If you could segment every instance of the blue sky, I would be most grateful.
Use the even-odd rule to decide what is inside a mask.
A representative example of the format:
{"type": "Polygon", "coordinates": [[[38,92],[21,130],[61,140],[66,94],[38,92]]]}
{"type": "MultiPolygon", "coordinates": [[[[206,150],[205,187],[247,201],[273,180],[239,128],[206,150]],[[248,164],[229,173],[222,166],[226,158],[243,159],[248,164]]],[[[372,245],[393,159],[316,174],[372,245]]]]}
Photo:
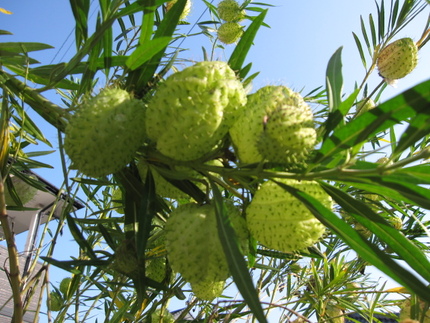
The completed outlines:
{"type": "MultiPolygon", "coordinates": [[[[352,36],[352,31],[360,35],[360,14],[367,20],[368,13],[376,13],[374,0],[353,1],[349,0],[314,0],[300,1],[278,0],[265,0],[275,6],[269,9],[266,21],[272,28],[262,28],[255,40],[255,46],[251,49],[247,62],[253,62],[253,72],[261,72],[254,83],[254,90],[267,84],[285,85],[297,90],[304,89],[304,93],[325,84],[325,72],[328,60],[339,47],[343,46],[343,65],[345,88],[347,94],[351,92],[356,81],[360,82],[365,72],[352,36]]],[[[12,15],[0,14],[0,29],[12,32],[13,36],[2,36],[1,41],[41,42],[52,45],[54,49],[38,52],[31,55],[43,64],[57,63],[65,61],[73,55],[75,47],[73,43],[74,35],[74,21],[68,1],[48,0],[33,1],[27,0],[0,0],[0,7],[12,11],[12,15]]],[[[412,86],[430,78],[430,44],[420,52],[419,67],[410,75],[399,81],[397,88],[389,87],[383,97],[383,101],[412,86]]],[[[182,46],[191,50],[181,55],[198,61],[203,59],[201,45],[209,46],[209,42],[202,36],[187,39],[182,46]]],[[[62,180],[58,154],[40,160],[53,164],[56,170],[40,170],[39,174],[57,186],[61,185],[62,180]]],[[[421,35],[429,10],[395,38],[411,36],[416,41],[421,35]]],[[[38,117],[34,116],[56,149],[58,145],[54,129],[38,117]]],[[[192,25],[200,15],[205,7],[201,0],[193,0],[194,4],[188,20],[192,25]]],[[[226,52],[217,51],[218,58],[227,58],[233,46],[226,46],[226,52]]],[[[375,71],[371,79],[372,84],[377,84],[381,79],[375,71]]],[[[59,95],[50,94],[49,99],[60,103],[59,95]]],[[[93,0],[93,7],[90,12],[94,12],[98,2],[93,0]]],[[[61,272],[57,272],[58,282],[62,279],[61,272]]],[[[25,239],[18,237],[22,246],[25,239]]],[[[202,20],[209,20],[207,13],[202,20]]],[[[186,27],[182,30],[186,33],[190,27],[186,27]]]]}

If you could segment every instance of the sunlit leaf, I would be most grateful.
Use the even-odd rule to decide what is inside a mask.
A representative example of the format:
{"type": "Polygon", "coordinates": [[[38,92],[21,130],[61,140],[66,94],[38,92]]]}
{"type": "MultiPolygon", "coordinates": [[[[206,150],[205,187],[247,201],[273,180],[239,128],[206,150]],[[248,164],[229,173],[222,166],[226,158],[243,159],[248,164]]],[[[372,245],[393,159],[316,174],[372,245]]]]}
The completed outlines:
{"type": "Polygon", "coordinates": [[[321,148],[318,153],[314,162],[318,163],[330,156],[341,151],[361,143],[380,132],[385,130],[396,124],[400,123],[428,108],[428,104],[430,99],[430,81],[426,81],[381,104],[356,118],[342,127],[340,127],[328,138],[323,143],[321,148]]]}

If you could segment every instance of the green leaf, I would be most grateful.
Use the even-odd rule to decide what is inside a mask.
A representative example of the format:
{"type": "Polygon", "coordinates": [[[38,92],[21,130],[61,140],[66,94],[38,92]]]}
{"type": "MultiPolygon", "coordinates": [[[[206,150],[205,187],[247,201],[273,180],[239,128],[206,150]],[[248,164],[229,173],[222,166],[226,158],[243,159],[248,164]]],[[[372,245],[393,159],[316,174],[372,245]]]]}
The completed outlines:
{"type": "Polygon", "coordinates": [[[75,38],[76,48],[79,49],[84,44],[88,37],[88,19],[90,4],[90,0],[69,0],[72,11],[76,22],[75,27],[75,38]]]}
{"type": "Polygon", "coordinates": [[[363,17],[361,15],[360,17],[360,21],[361,29],[363,36],[364,39],[368,50],[369,54],[372,55],[372,51],[371,47],[367,33],[363,17]]]}
{"type": "Polygon", "coordinates": [[[74,219],[70,213],[66,213],[66,218],[68,225],[70,231],[74,239],[86,254],[92,259],[90,260],[95,260],[98,258],[97,257],[93,249],[93,248],[88,241],[81,232],[76,224],[74,219]]]}
{"type": "MultiPolygon", "coordinates": [[[[425,300],[430,300],[430,288],[420,280],[407,270],[396,262],[389,256],[368,240],[363,237],[348,224],[341,219],[335,214],[322,205],[319,201],[305,193],[282,183],[276,182],[280,186],[304,203],[309,210],[325,225],[333,231],[361,257],[395,280],[403,286],[405,286],[425,300]]],[[[322,184],[324,189],[334,198],[336,202],[342,206],[347,206],[343,198],[346,193],[344,193],[327,184],[322,184]]]]}
{"type": "Polygon", "coordinates": [[[330,186],[325,185],[325,188],[330,191],[330,195],[335,198],[339,205],[360,223],[375,234],[394,251],[412,268],[426,280],[430,282],[430,262],[420,249],[395,228],[393,227],[364,203],[353,198],[347,194],[330,186]]]}
{"type": "Polygon", "coordinates": [[[221,193],[215,183],[211,181],[211,185],[213,190],[219,237],[232,275],[235,283],[241,294],[258,321],[262,323],[267,322],[256,290],[253,284],[252,278],[249,274],[246,262],[239,249],[236,239],[236,234],[231,225],[227,210],[224,204],[221,193]]]}
{"type": "MultiPolygon", "coordinates": [[[[403,151],[417,143],[420,139],[430,134],[430,109],[424,109],[419,114],[414,117],[409,121],[409,125],[402,135],[393,153],[396,156],[402,154],[403,151]]],[[[428,101],[430,104],[430,99],[428,101]]]]}
{"type": "Polygon", "coordinates": [[[373,48],[375,48],[377,44],[376,30],[372,14],[370,14],[369,17],[369,23],[371,32],[372,42],[373,48]]]}
{"type": "Polygon", "coordinates": [[[336,129],[332,135],[324,141],[315,158],[314,163],[318,164],[329,157],[351,147],[364,142],[379,133],[416,115],[427,109],[430,99],[430,80],[422,83],[410,89],[399,95],[359,116],[343,126],[336,129]]]}
{"type": "Polygon", "coordinates": [[[363,48],[360,41],[358,37],[354,32],[353,35],[353,36],[359,52],[360,56],[361,59],[364,67],[368,66],[367,65],[366,60],[364,53],[363,48]]]}
{"type": "Polygon", "coordinates": [[[424,165],[420,165],[402,168],[396,170],[396,174],[406,174],[415,179],[421,184],[430,184],[430,164],[422,164],[424,165]]]}
{"type": "Polygon", "coordinates": [[[94,266],[96,267],[107,266],[111,263],[109,261],[105,260],[96,259],[92,260],[80,260],[62,261],[56,260],[52,258],[44,256],[40,256],[41,259],[57,267],[65,270],[70,272],[74,272],[76,271],[76,267],[85,266],[94,266]]]}
{"type": "Polygon", "coordinates": [[[341,56],[342,50],[341,46],[332,56],[329,61],[326,71],[326,88],[327,92],[330,111],[336,111],[341,103],[342,91],[343,87],[342,66],[341,56]]]}
{"type": "Polygon", "coordinates": [[[265,17],[267,13],[267,9],[260,14],[256,17],[246,30],[239,41],[230,57],[228,62],[231,68],[235,71],[240,71],[248,53],[253,43],[255,37],[259,29],[263,23],[265,17]]]}
{"type": "Polygon", "coordinates": [[[144,64],[151,59],[168,45],[170,41],[170,37],[160,37],[146,42],[138,46],[134,52],[129,56],[126,62],[126,65],[129,69],[134,70],[140,67],[144,64]]]}
{"type": "Polygon", "coordinates": [[[26,53],[34,51],[37,51],[54,48],[53,46],[41,43],[33,42],[2,42],[4,43],[0,43],[0,54],[2,51],[6,52],[19,54],[17,53],[26,53]]]}
{"type": "Polygon", "coordinates": [[[344,124],[344,117],[349,111],[353,105],[356,99],[360,89],[355,90],[345,101],[341,102],[337,109],[329,113],[329,115],[324,125],[324,138],[326,138],[333,130],[339,126],[344,124]]]}
{"type": "MultiPolygon", "coordinates": [[[[165,51],[166,46],[157,52],[152,58],[139,68],[129,73],[126,82],[126,88],[135,91],[137,96],[143,95],[147,85],[154,77],[155,72],[157,69],[165,51]]],[[[165,15],[155,32],[153,38],[154,39],[167,37],[171,39],[179,21],[179,18],[182,13],[186,3],[186,0],[178,0],[173,6],[165,15]]]]}

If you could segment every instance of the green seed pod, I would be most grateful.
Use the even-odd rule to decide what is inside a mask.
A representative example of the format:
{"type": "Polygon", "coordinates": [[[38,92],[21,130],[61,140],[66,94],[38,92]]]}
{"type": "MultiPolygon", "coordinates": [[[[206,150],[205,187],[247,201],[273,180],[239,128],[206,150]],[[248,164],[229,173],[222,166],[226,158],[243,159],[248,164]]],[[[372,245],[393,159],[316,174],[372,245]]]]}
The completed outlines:
{"type": "Polygon", "coordinates": [[[152,141],[156,143],[156,148],[164,155],[179,161],[191,161],[202,157],[209,153],[220,144],[222,140],[243,110],[246,100],[246,94],[241,82],[236,77],[235,73],[225,62],[217,61],[205,61],[196,64],[172,75],[160,86],[148,105],[146,123],[148,135],[152,141]]]}
{"type": "Polygon", "coordinates": [[[64,149],[72,161],[72,166],[88,176],[97,177],[105,176],[118,171],[124,167],[131,161],[139,147],[143,144],[146,134],[144,125],[145,121],[145,107],[142,101],[132,98],[128,92],[120,89],[105,89],[96,96],[88,100],[79,106],[66,128],[65,132],[64,149]]]}
{"type": "Polygon", "coordinates": [[[227,44],[231,44],[235,43],[240,39],[243,34],[243,25],[242,27],[239,23],[233,22],[228,22],[221,24],[221,25],[218,29],[217,34],[218,38],[222,43],[227,44]]]}
{"type": "Polygon", "coordinates": [[[215,298],[221,296],[225,286],[225,281],[222,280],[220,281],[202,280],[202,281],[191,283],[191,287],[193,292],[195,296],[203,300],[211,301],[215,298]]]}
{"type": "Polygon", "coordinates": [[[297,108],[302,111],[304,115],[311,117],[312,114],[309,115],[310,108],[299,94],[284,86],[265,86],[249,96],[248,101],[245,107],[245,111],[230,129],[230,133],[234,148],[238,158],[241,164],[249,164],[258,163],[264,160],[264,156],[259,152],[258,143],[261,139],[263,133],[265,129],[265,123],[268,119],[268,116],[276,110],[291,106],[297,108]]]}
{"type": "Polygon", "coordinates": [[[380,75],[388,82],[402,78],[411,73],[417,65],[418,61],[418,48],[414,41],[410,38],[402,38],[391,43],[381,50],[377,60],[377,65],[380,75]]]}
{"type": "MultiPolygon", "coordinates": [[[[205,281],[210,282],[214,282],[225,281],[229,276],[229,271],[227,261],[218,234],[217,223],[214,205],[199,205],[195,203],[188,203],[180,206],[172,212],[165,225],[166,235],[166,239],[165,243],[168,259],[173,270],[181,274],[185,280],[193,284],[205,281]]],[[[239,239],[242,235],[241,232],[247,228],[235,228],[239,239]]],[[[233,226],[242,225],[246,224],[239,221],[231,220],[233,226]]],[[[239,215],[237,213],[230,210],[229,215],[232,218],[239,215]]]]}
{"type": "Polygon", "coordinates": [[[63,295],[67,295],[67,293],[69,289],[72,279],[73,278],[67,277],[65,277],[60,283],[59,289],[63,295]]]}
{"type": "Polygon", "coordinates": [[[132,275],[138,271],[139,265],[134,244],[130,241],[124,240],[117,248],[115,251],[113,265],[113,269],[121,273],[128,275],[132,275]]]}
{"type": "Polygon", "coordinates": [[[422,301],[418,301],[417,304],[412,304],[410,299],[406,299],[402,304],[399,316],[399,322],[401,322],[412,319],[419,321],[421,323],[430,323],[430,310],[428,306],[429,305],[422,301]]]}
{"type": "Polygon", "coordinates": [[[219,18],[227,22],[238,22],[244,19],[245,15],[245,11],[240,9],[242,8],[241,7],[239,3],[235,0],[222,0],[224,1],[220,1],[217,7],[219,18]]]}
{"type": "Polygon", "coordinates": [[[310,109],[303,109],[303,107],[287,106],[287,105],[273,111],[268,117],[264,125],[264,130],[257,143],[257,147],[262,156],[267,160],[274,163],[285,163],[297,165],[305,161],[309,153],[314,147],[316,143],[317,136],[313,121],[313,115],[310,109]]]}
{"type": "MultiPolygon", "coordinates": [[[[315,244],[322,237],[325,232],[325,227],[309,210],[304,204],[277,184],[267,180],[257,191],[246,211],[248,228],[252,236],[262,244],[269,248],[285,252],[292,252],[302,250],[315,244]]],[[[291,179],[279,179],[278,181],[292,187],[302,191],[317,199],[325,206],[330,209],[332,208],[332,199],[320,186],[317,182],[311,181],[299,181],[291,179]]]]}
{"type": "Polygon", "coordinates": [[[358,116],[372,109],[376,106],[374,101],[371,99],[365,99],[365,100],[360,102],[356,107],[356,116],[358,116]]]}
{"type": "Polygon", "coordinates": [[[47,305],[50,310],[54,312],[56,312],[60,311],[63,305],[64,301],[62,297],[59,293],[55,291],[51,291],[50,294],[50,300],[48,304],[47,305]]]}
{"type": "Polygon", "coordinates": [[[152,323],[173,323],[176,321],[173,315],[165,309],[156,309],[151,315],[151,319],[152,323]]]}

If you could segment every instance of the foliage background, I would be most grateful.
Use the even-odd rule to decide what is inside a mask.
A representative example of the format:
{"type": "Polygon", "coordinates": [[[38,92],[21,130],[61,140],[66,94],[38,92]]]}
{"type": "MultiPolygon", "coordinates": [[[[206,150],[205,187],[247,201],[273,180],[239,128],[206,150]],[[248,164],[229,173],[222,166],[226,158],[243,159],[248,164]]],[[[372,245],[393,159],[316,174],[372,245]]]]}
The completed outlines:
{"type": "MultiPolygon", "coordinates": [[[[268,83],[285,84],[298,90],[305,86],[305,92],[324,84],[326,64],[334,51],[340,46],[345,46],[343,54],[345,89],[345,93],[350,93],[353,87],[353,83],[361,78],[363,74],[356,48],[351,36],[351,31],[359,32],[359,18],[358,12],[363,12],[363,16],[367,19],[367,12],[374,11],[374,5],[372,1],[365,2],[370,8],[363,9],[363,3],[354,4],[338,1],[331,1],[323,4],[317,1],[311,1],[304,4],[298,4],[272,3],[281,6],[270,9],[266,21],[272,29],[261,28],[255,41],[256,46],[252,47],[248,59],[254,63],[254,71],[261,71],[260,75],[255,81],[255,89],[268,83]],[[353,5],[358,5],[355,11],[353,5]],[[346,12],[355,14],[350,16],[346,12]],[[327,13],[322,16],[321,12],[327,13]]],[[[30,29],[34,32],[33,40],[51,44],[52,33],[37,29],[37,26],[51,26],[64,26],[64,21],[74,22],[66,14],[66,19],[57,13],[65,10],[54,10],[58,2],[47,6],[55,15],[44,13],[41,6],[32,7],[33,3],[25,9],[30,13],[35,28],[30,29]],[[34,13],[42,11],[39,15],[34,13]]],[[[420,83],[428,78],[428,71],[424,68],[418,68],[413,74],[400,82],[397,88],[388,88],[384,93],[385,98],[391,97],[401,92],[412,85],[420,83]]],[[[184,43],[184,48],[189,46],[192,59],[200,60],[202,56],[200,50],[202,37],[196,37],[200,39],[194,42],[192,37],[184,43]]],[[[418,36],[427,17],[424,15],[404,31],[404,35],[411,33],[418,36]]],[[[430,66],[428,48],[424,48],[420,55],[420,66],[430,66]]],[[[14,26],[7,26],[1,28],[12,32],[16,35],[14,41],[29,41],[24,34],[15,33],[14,26]]],[[[10,16],[1,16],[4,21],[12,22],[16,15],[20,12],[20,8],[2,5],[15,13],[10,16]]],[[[52,175],[52,171],[41,169],[39,173],[48,178],[60,179],[61,176],[52,175]]],[[[195,19],[203,8],[199,4],[195,4],[192,18],[195,19]]],[[[40,55],[42,63],[52,63],[46,59],[46,52],[34,54],[35,59],[40,55]]],[[[228,47],[224,52],[220,51],[217,55],[228,57],[233,49],[228,47]]],[[[32,118],[38,123],[42,124],[42,129],[49,129],[39,118],[31,113],[32,118]]],[[[50,155],[44,158],[39,158],[50,164],[54,156],[50,155]]],[[[379,78],[374,72],[372,82],[378,82],[379,78]]],[[[58,103],[58,95],[51,95],[52,100],[58,103]]],[[[54,133],[52,143],[57,141],[54,133]]],[[[62,45],[62,36],[57,48],[62,45]]],[[[68,52],[63,59],[68,60],[68,52]]],[[[62,180],[57,185],[61,186],[62,180]]],[[[27,34],[28,29],[24,29],[27,34]]]]}

